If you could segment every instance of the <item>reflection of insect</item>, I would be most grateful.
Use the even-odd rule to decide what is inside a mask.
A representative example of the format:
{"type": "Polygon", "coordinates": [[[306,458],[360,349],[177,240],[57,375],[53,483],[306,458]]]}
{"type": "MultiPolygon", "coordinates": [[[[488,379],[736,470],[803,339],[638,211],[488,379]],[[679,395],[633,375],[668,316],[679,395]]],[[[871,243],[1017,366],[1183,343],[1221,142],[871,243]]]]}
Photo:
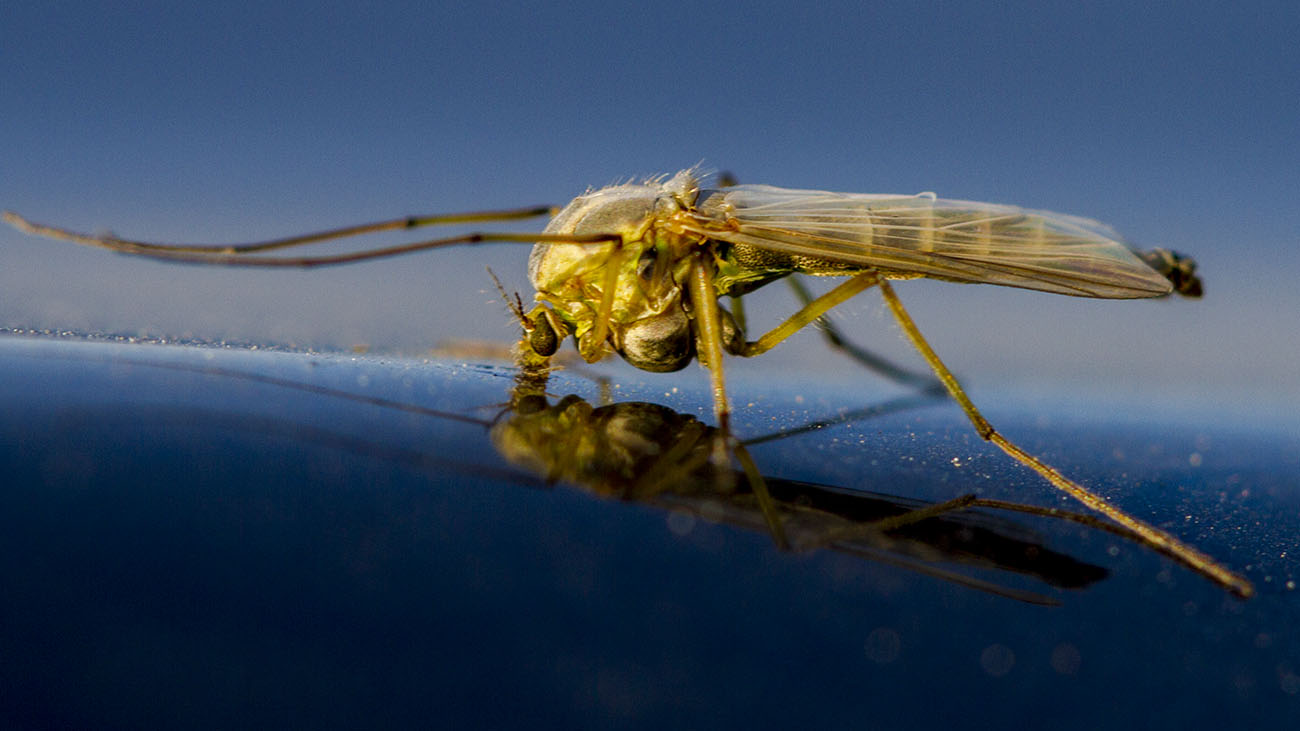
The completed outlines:
{"type": "MultiPolygon", "coordinates": [[[[271,359],[230,369],[211,353],[127,354],[120,348],[108,361],[139,378],[152,369],[192,374],[204,380],[198,390],[220,392],[223,409],[189,408],[142,413],[142,429],[165,429],[177,419],[205,440],[215,433],[224,445],[264,436],[275,442],[303,443],[347,459],[362,459],[365,471],[384,472],[379,463],[399,464],[426,474],[441,486],[459,483],[448,472],[528,487],[560,483],[597,496],[668,512],[670,529],[683,536],[703,524],[721,524],[769,535],[780,550],[805,553],[827,550],[885,564],[985,592],[1033,604],[1059,605],[1060,601],[1033,588],[1040,583],[1057,589],[1084,590],[1110,575],[1107,569],[1051,547],[1060,538],[1041,535],[1033,526],[1079,525],[1127,540],[1137,540],[1132,533],[1097,516],[967,495],[935,504],[851,487],[768,476],[754,481],[711,459],[713,443],[726,437],[697,418],[656,403],[613,401],[604,381],[593,403],[573,394],[555,400],[533,390],[539,383],[521,372],[503,410],[498,402],[471,409],[496,412],[488,418],[470,415],[458,396],[454,412],[422,405],[425,395],[437,392],[437,378],[412,380],[404,365],[348,359],[341,372],[322,361],[305,381],[283,376],[297,369],[277,353],[271,359]],[[380,439],[353,426],[376,409],[424,419],[394,421],[398,430],[380,439]],[[300,399],[278,396],[268,412],[261,397],[247,401],[226,380],[302,394],[300,399]],[[522,471],[501,468],[483,458],[481,437],[487,435],[497,454],[522,471]],[[340,372],[368,384],[361,393],[327,386],[340,372]],[[463,445],[451,453],[439,445],[445,440],[463,445]],[[303,413],[337,416],[326,424],[303,413]],[[1040,518],[1032,524],[1015,519],[1025,515],[1040,518]]],[[[936,403],[941,393],[903,396],[734,444],[737,454],[745,455],[749,446],[791,438],[835,424],[853,423],[936,403]]],[[[453,368],[453,383],[469,392],[498,384],[499,371],[453,368]]],[[[87,357],[89,370],[106,361],[52,344],[44,355],[66,362],[87,357]]],[[[344,479],[336,469],[310,469],[327,481],[344,479]]],[[[477,479],[460,486],[479,488],[477,479]]]]}
{"type": "Polygon", "coordinates": [[[234,247],[169,245],[83,235],[31,223],[10,212],[5,220],[27,231],[153,258],[237,266],[317,266],[352,262],[454,245],[496,241],[536,242],[528,266],[539,304],[528,313],[518,303],[513,307],[525,331],[519,352],[522,366],[543,365],[571,334],[584,360],[600,360],[610,348],[639,369],[674,372],[698,357],[709,370],[718,427],[726,433],[729,414],[722,364],[723,352],[744,356],[760,355],[861,291],[877,286],[901,327],[982,436],[1078,500],[1136,533],[1150,545],[1175,555],[1241,596],[1253,593],[1248,582],[1177,539],[1130,516],[1005,439],[985,420],[907,315],[888,280],[926,277],[966,283],[990,283],[1093,298],[1150,298],[1176,293],[1194,297],[1202,293],[1193,260],[1168,251],[1133,252],[1106,226],[1080,218],[988,204],[938,199],[930,193],[913,196],[844,194],[749,185],[704,189],[690,169],[665,179],[606,187],[580,196],[558,211],[545,207],[509,211],[407,218],[234,247]],[[440,224],[528,218],[556,213],[543,234],[478,233],[330,256],[264,257],[261,252],[370,232],[440,224]],[[739,296],[795,272],[849,279],[806,305],[772,331],[753,341],[746,341],[741,324],[718,304],[721,295],[739,296]]]}
{"type": "MultiPolygon", "coordinates": [[[[878,561],[984,591],[1030,603],[1057,604],[1056,599],[977,576],[989,569],[1004,580],[1017,573],[1059,588],[1082,589],[1106,577],[1107,570],[1053,550],[1023,526],[969,510],[998,510],[1073,522],[1133,539],[1131,532],[1092,516],[967,495],[935,505],[900,497],[807,482],[768,477],[747,483],[736,475],[720,475],[710,455],[717,430],[658,403],[618,402],[596,406],[572,394],[552,403],[542,395],[516,393],[509,411],[491,425],[492,444],[508,461],[552,482],[560,481],[603,496],[649,505],[671,512],[691,525],[697,519],[770,534],[778,547],[793,551],[831,550],[878,561]]],[[[927,400],[905,399],[863,411],[881,414],[927,400]]],[[[766,441],[798,432],[785,432],[748,441],[766,441]]],[[[743,455],[744,443],[734,446],[743,455]]]]}

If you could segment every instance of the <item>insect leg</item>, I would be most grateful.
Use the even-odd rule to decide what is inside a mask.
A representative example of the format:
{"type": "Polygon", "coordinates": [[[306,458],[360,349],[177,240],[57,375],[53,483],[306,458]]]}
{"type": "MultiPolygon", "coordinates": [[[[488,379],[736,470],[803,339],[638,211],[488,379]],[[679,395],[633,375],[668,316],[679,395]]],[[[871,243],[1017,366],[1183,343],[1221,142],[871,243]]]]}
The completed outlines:
{"type": "Polygon", "coordinates": [[[728,433],[729,406],[726,394],[723,367],[723,330],[712,271],[700,252],[691,255],[690,272],[688,276],[688,290],[696,327],[698,356],[709,371],[715,413],[719,429],[728,433]]]}
{"type": "Polygon", "coordinates": [[[879,275],[873,271],[867,271],[854,276],[828,292],[809,302],[802,308],[776,327],[756,340],[745,343],[737,354],[743,357],[753,357],[766,352],[804,327],[816,321],[828,311],[881,281],[879,275]]]}
{"type": "MultiPolygon", "coordinates": [[[[943,386],[929,374],[917,373],[896,365],[848,340],[830,318],[824,315],[817,321],[830,347],[839,350],[868,369],[898,383],[922,386],[928,391],[943,392],[943,386]]],[[[785,280],[793,290],[797,298],[806,306],[812,303],[815,299],[800,279],[794,276],[788,276],[785,280]]]]}
{"type": "Polygon", "coordinates": [[[593,328],[581,338],[578,344],[580,353],[586,362],[593,363],[603,358],[606,353],[606,339],[609,332],[609,326],[624,254],[622,236],[614,235],[609,238],[613,244],[605,268],[605,274],[602,284],[602,296],[596,316],[593,328]]]}
{"type": "Polygon", "coordinates": [[[5,211],[3,217],[6,222],[23,232],[90,246],[138,254],[149,252],[180,252],[217,255],[233,255],[254,253],[385,231],[409,229],[433,225],[518,220],[549,215],[555,210],[547,205],[517,209],[416,216],[412,216],[259,242],[226,245],[153,243],[124,239],[113,236],[93,236],[30,221],[11,211],[5,211]]]}
{"type": "Polygon", "coordinates": [[[881,293],[907,338],[924,358],[972,423],[980,437],[993,443],[1013,458],[1032,469],[1055,486],[1090,508],[1102,514],[1131,531],[1145,544],[1175,559],[1244,598],[1253,595],[1253,588],[1247,580],[1225,568],[1209,557],[1168,534],[1129,515],[1009,441],[993,428],[973,404],[960,385],[923,337],[888,283],[880,279],[881,293]]]}
{"type": "Polygon", "coordinates": [[[744,302],[743,295],[730,295],[730,310],[732,318],[740,332],[743,333],[747,331],[747,320],[744,302]]]}

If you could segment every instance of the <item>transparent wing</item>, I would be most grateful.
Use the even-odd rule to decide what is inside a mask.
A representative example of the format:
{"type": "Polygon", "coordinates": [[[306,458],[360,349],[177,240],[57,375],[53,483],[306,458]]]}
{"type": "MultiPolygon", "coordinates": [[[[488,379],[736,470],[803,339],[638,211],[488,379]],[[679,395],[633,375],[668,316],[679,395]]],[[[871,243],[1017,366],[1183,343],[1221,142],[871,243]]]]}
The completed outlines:
{"type": "Polygon", "coordinates": [[[875,268],[889,274],[1018,287],[1070,295],[1103,298],[1140,298],[1162,296],[1172,292],[1169,281],[1137,257],[1112,229],[1096,221],[1059,214],[977,202],[939,199],[929,192],[913,196],[851,194],[780,188],[762,185],[740,185],[714,192],[699,205],[696,231],[718,240],[796,256],[800,262],[825,261],[875,268]]]}

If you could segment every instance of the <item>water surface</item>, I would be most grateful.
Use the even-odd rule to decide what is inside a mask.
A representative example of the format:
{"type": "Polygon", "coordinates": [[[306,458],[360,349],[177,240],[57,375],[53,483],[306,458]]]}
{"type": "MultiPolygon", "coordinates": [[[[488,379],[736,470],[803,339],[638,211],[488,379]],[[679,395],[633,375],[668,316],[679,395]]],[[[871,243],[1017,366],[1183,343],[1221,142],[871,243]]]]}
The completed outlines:
{"type": "MultiPolygon", "coordinates": [[[[503,457],[499,429],[521,413],[508,409],[513,370],[490,362],[0,336],[0,582],[0,708],[6,723],[30,727],[490,725],[649,727],[680,725],[943,727],[953,725],[1097,728],[1107,724],[1171,728],[1282,727],[1300,711],[1300,592],[1295,590],[1300,512],[1300,443],[1278,423],[1243,425],[1207,413],[1164,424],[1107,408],[1079,409],[1036,398],[982,404],[1000,430],[1116,503],[1246,574],[1259,594],[1240,601],[1194,573],[1120,536],[1077,522],[986,508],[947,515],[881,542],[870,531],[832,545],[784,551],[747,498],[636,494],[607,479],[605,489],[503,457]]],[[[880,517],[967,495],[1076,510],[1050,487],[975,437],[954,405],[896,389],[793,382],[742,372],[732,380],[738,430],[779,501],[880,517]]],[[[669,432],[707,428],[710,418],[705,382],[617,370],[607,388],[570,370],[551,379],[549,406],[641,403],[669,432]]],[[[788,539],[806,539],[827,525],[824,510],[788,539]]]]}

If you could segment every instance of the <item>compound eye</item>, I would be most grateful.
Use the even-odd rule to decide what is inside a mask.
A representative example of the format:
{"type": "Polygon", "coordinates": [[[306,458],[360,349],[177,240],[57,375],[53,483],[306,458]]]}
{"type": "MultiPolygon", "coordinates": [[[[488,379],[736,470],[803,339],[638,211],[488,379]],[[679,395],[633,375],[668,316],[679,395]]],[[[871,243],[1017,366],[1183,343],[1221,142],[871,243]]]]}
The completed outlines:
{"type": "Polygon", "coordinates": [[[534,329],[528,333],[529,347],[539,356],[548,357],[554,355],[559,346],[559,339],[557,334],[546,317],[537,317],[534,329]]]}
{"type": "Polygon", "coordinates": [[[684,368],[694,358],[694,340],[689,320],[680,306],[674,306],[661,315],[644,318],[627,325],[622,334],[623,346],[619,352],[625,360],[637,368],[653,372],[672,372],[684,368]]]}

